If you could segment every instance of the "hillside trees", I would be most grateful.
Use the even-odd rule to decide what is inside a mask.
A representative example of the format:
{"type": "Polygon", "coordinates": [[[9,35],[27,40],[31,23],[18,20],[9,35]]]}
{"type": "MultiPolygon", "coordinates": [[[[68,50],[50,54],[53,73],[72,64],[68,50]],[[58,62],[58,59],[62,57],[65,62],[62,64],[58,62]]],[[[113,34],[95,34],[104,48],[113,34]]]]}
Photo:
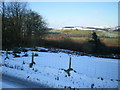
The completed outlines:
{"type": "Polygon", "coordinates": [[[17,46],[15,47],[26,45],[31,45],[31,44],[28,43],[32,42],[32,45],[34,44],[34,45],[37,43],[34,43],[37,39],[41,38],[41,36],[45,33],[42,33],[46,31],[46,24],[42,17],[42,16],[35,12],[29,9],[27,9],[27,3],[25,2],[2,2],[2,12],[1,10],[2,18],[2,41],[3,47],[14,46],[12,47],[17,46]],[[34,42],[33,43],[33,38],[34,38],[34,42]]]}

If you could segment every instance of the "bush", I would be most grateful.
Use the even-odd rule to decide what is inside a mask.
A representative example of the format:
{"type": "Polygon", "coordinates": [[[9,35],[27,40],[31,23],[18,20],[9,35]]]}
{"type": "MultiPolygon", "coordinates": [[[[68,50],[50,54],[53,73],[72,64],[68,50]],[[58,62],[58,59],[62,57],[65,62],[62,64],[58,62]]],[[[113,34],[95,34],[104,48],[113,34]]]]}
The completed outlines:
{"type": "Polygon", "coordinates": [[[23,54],[23,57],[27,57],[28,56],[27,52],[24,56],[23,54]]]}
{"type": "Polygon", "coordinates": [[[13,51],[13,53],[19,53],[20,54],[21,53],[21,49],[19,48],[14,48],[13,51]]]}
{"type": "Polygon", "coordinates": [[[40,52],[48,52],[48,50],[41,49],[40,52]]]}
{"type": "Polygon", "coordinates": [[[22,52],[27,52],[28,50],[24,48],[22,48],[22,52]]]}
{"type": "Polygon", "coordinates": [[[34,48],[30,51],[40,51],[36,48],[34,48]]]}
{"type": "Polygon", "coordinates": [[[16,53],[12,55],[14,55],[14,57],[19,57],[21,56],[16,54],[16,53]]]}
{"type": "Polygon", "coordinates": [[[37,52],[36,54],[35,52],[34,56],[38,56],[37,52]]]}

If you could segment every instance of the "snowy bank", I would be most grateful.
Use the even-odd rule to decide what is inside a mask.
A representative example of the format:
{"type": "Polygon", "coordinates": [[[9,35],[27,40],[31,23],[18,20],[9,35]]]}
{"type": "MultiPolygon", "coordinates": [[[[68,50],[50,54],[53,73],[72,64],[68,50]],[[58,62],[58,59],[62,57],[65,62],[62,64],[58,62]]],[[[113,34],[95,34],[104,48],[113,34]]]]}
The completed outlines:
{"type": "Polygon", "coordinates": [[[111,59],[101,58],[91,56],[84,56],[72,55],[62,52],[42,52],[39,50],[49,50],[46,48],[40,47],[39,46],[38,51],[35,51],[30,49],[26,52],[17,53],[18,56],[19,54],[19,57],[14,57],[13,51],[7,51],[9,52],[8,57],[10,58],[5,59],[6,57],[6,51],[1,51],[2,57],[2,66],[3,74],[5,74],[17,77],[22,79],[29,80],[34,82],[41,83],[50,87],[57,88],[69,88],[67,87],[76,88],[118,88],[118,82],[120,82],[120,81],[118,78],[118,63],[120,63],[119,60],[115,59],[111,59]],[[71,66],[73,70],[74,71],[70,71],[70,76],[64,71],[67,70],[69,66],[69,61],[71,56],[71,66]],[[29,66],[30,62],[31,64],[32,58],[32,53],[36,53],[38,55],[34,56],[34,61],[35,63],[31,69],[29,66]],[[26,53],[29,56],[25,56],[26,53]]]}

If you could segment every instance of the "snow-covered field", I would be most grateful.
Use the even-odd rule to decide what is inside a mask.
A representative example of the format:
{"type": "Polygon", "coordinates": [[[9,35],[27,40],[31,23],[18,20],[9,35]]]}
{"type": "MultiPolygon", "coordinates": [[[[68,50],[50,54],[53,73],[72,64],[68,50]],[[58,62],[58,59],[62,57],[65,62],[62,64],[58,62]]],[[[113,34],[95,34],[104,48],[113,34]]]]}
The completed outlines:
{"type": "MultiPolygon", "coordinates": [[[[115,59],[111,59],[101,58],[90,56],[83,56],[71,54],[69,54],[62,52],[47,52],[33,51],[29,50],[26,52],[21,52],[20,54],[16,54],[21,56],[19,57],[13,57],[15,56],[11,53],[14,51],[9,51],[8,58],[9,56],[9,58],[5,60],[6,56],[6,51],[1,51],[2,59],[2,73],[5,74],[17,77],[25,80],[29,80],[34,82],[41,83],[44,85],[47,85],[48,87],[57,88],[100,88],[118,88],[118,82],[120,82],[120,81],[118,78],[118,66],[120,66],[120,65],[117,64],[120,63],[119,60],[115,59]],[[71,60],[72,64],[71,66],[73,69],[73,71],[70,71],[70,76],[64,71],[67,70],[69,66],[69,61],[71,56],[71,60]],[[32,58],[32,53],[34,53],[38,54],[38,56],[34,56],[34,61],[35,63],[31,69],[29,66],[30,62],[31,64],[32,58]],[[22,56],[26,54],[27,52],[28,56],[22,56]]],[[[39,47],[36,49],[41,50],[47,50],[47,48],[39,47]]]]}

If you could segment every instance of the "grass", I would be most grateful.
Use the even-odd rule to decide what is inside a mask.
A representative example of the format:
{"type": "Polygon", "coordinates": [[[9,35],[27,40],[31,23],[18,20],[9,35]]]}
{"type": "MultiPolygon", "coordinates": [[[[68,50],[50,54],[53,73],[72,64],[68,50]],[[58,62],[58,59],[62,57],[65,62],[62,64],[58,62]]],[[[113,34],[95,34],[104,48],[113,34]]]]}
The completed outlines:
{"type": "MultiPolygon", "coordinates": [[[[97,47],[98,45],[97,49],[95,49],[94,44],[93,44],[90,42],[85,42],[79,41],[81,42],[76,41],[76,43],[74,40],[64,39],[48,39],[50,40],[46,39],[46,40],[44,39],[42,40],[41,40],[39,45],[46,47],[58,48],[71,50],[81,52],[83,52],[83,55],[90,54],[97,56],[95,57],[100,57],[113,58],[118,59],[119,57],[120,59],[119,54],[120,47],[114,46],[107,46],[103,44],[98,44],[97,47]],[[113,54],[117,55],[114,57],[113,54]]],[[[81,55],[80,53],[79,55],[81,55]]]]}
{"type": "MultiPolygon", "coordinates": [[[[54,33],[58,33],[65,34],[63,33],[72,34],[81,34],[85,35],[90,34],[94,31],[91,30],[53,30],[49,31],[49,33],[53,32],[54,33]]],[[[96,31],[97,35],[98,34],[102,33],[102,31],[96,31]]]]}
{"type": "Polygon", "coordinates": [[[101,38],[101,41],[105,43],[106,45],[111,46],[119,46],[119,42],[118,44],[119,40],[118,38],[101,38]]]}
{"type": "Polygon", "coordinates": [[[120,32],[118,31],[113,31],[110,33],[119,34],[120,36],[120,32]]]}
{"type": "MultiPolygon", "coordinates": [[[[94,31],[91,30],[52,30],[47,33],[45,38],[53,38],[55,40],[64,39],[62,38],[67,39],[69,39],[75,41],[79,40],[77,41],[80,42],[80,40],[85,41],[90,40],[92,36],[92,32],[94,31]]],[[[103,43],[104,43],[109,46],[118,46],[118,37],[120,37],[118,34],[120,32],[116,31],[109,31],[111,32],[103,31],[95,31],[103,43]],[[116,34],[116,37],[112,38],[110,38],[110,36],[105,34],[109,33],[116,34]]]]}
{"type": "Polygon", "coordinates": [[[86,37],[71,37],[68,39],[75,40],[85,40],[85,41],[89,39],[86,37]]]}

